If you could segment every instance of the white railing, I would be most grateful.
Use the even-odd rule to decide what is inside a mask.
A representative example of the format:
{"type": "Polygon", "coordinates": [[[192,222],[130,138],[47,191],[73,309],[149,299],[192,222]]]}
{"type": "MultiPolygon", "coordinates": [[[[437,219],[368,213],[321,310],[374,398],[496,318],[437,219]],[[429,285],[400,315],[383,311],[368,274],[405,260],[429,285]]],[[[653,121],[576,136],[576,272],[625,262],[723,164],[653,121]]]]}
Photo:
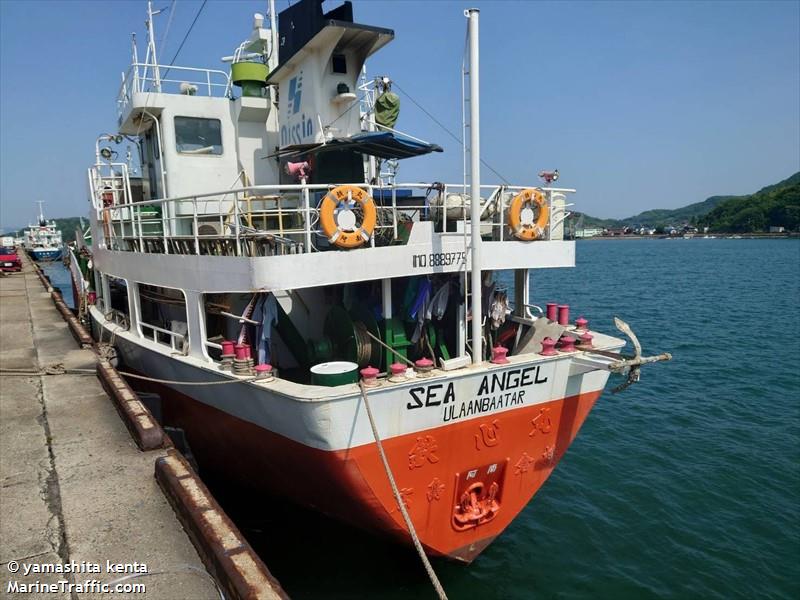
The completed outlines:
{"type": "MultiPolygon", "coordinates": [[[[258,256],[257,244],[265,241],[281,250],[273,253],[306,253],[328,248],[327,240],[319,227],[319,201],[334,186],[323,184],[246,186],[214,193],[147,201],[115,203],[112,210],[103,209],[106,218],[111,215],[111,229],[103,227],[108,237],[106,246],[113,249],[144,252],[194,254],[218,253],[239,256],[258,256]]],[[[462,184],[405,183],[394,186],[374,186],[363,184],[351,184],[366,190],[376,201],[378,220],[369,244],[397,242],[401,222],[433,221],[443,235],[466,235],[469,230],[469,199],[462,184]],[[412,190],[412,201],[397,193],[401,190],[412,190]]],[[[493,240],[504,241],[512,237],[507,224],[507,211],[514,196],[529,186],[485,185],[480,188],[487,193],[481,204],[481,225],[490,231],[493,240]]],[[[567,218],[565,195],[575,189],[540,187],[549,206],[549,222],[541,239],[552,240],[552,232],[567,218]]]]}
{"type": "Polygon", "coordinates": [[[131,202],[132,198],[128,168],[126,163],[100,163],[89,168],[89,185],[94,208],[98,210],[112,205],[120,206],[131,202]]]}
{"type": "Polygon", "coordinates": [[[139,204],[133,202],[130,184],[130,178],[127,163],[98,163],[89,168],[88,175],[91,201],[98,221],[102,226],[106,247],[117,247],[116,238],[141,233],[135,229],[130,229],[128,234],[125,224],[129,221],[131,210],[139,210],[139,204]],[[133,209],[128,207],[138,207],[133,209]]]}
{"type": "Polygon", "coordinates": [[[178,94],[186,94],[190,92],[194,95],[226,97],[230,95],[230,77],[227,72],[213,69],[205,69],[164,65],[154,65],[146,63],[133,63],[122,77],[122,82],[117,100],[118,108],[118,113],[120,117],[125,113],[131,101],[134,93],[147,92],[178,94]],[[173,72],[173,79],[167,76],[173,72]],[[180,89],[183,84],[185,89],[180,89]]]}
{"type": "Polygon", "coordinates": [[[187,337],[185,335],[168,330],[142,321],[139,324],[141,331],[141,336],[146,339],[151,339],[156,343],[170,346],[171,349],[178,352],[184,352],[186,348],[187,337]],[[144,332],[147,329],[149,333],[144,332]]]}

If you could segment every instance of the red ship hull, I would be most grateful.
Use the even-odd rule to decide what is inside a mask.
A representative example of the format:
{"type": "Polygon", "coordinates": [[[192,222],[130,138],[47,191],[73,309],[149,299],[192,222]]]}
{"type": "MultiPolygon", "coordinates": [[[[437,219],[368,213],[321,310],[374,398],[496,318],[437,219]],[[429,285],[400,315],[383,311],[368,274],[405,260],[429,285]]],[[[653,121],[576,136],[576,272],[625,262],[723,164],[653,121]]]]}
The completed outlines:
{"type": "MultiPolygon", "coordinates": [[[[382,441],[404,502],[427,553],[469,563],[500,534],[533,497],[567,450],[602,390],[472,420],[467,420],[382,441]]],[[[375,443],[342,450],[326,451],[307,446],[169,389],[159,387],[165,423],[182,428],[204,472],[282,497],[367,530],[390,535],[401,543],[410,543],[410,538],[393,495],[375,443]]]]}

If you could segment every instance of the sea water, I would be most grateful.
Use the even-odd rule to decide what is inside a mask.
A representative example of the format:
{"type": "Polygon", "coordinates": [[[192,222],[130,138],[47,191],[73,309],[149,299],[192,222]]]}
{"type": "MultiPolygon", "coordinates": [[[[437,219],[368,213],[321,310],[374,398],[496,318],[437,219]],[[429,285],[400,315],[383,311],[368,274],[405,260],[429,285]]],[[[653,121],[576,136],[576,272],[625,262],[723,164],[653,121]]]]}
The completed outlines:
{"type": "MultiPolygon", "coordinates": [[[[552,476],[508,529],[470,567],[436,559],[433,565],[451,599],[800,598],[800,242],[796,240],[736,240],[695,238],[690,240],[593,240],[576,242],[577,268],[535,271],[531,278],[533,303],[569,303],[573,319],[583,314],[592,328],[614,334],[613,316],[624,318],[638,335],[646,354],[672,352],[674,361],[644,367],[641,382],[620,393],[605,392],[552,476]]],[[[249,511],[247,498],[222,502],[292,598],[434,598],[434,592],[414,552],[309,512],[252,498],[249,511]]],[[[499,283],[510,286],[513,278],[504,275],[499,283]]],[[[623,381],[614,375],[607,389],[623,381]]]]}
{"type": "MultiPolygon", "coordinates": [[[[594,329],[614,334],[613,316],[620,316],[633,327],[647,354],[672,352],[674,361],[644,367],[641,382],[618,394],[605,391],[557,469],[518,518],[469,567],[436,559],[433,564],[451,599],[800,598],[800,240],[736,240],[695,238],[690,240],[579,240],[575,268],[534,271],[530,280],[533,303],[569,303],[573,320],[582,314],[594,329]]],[[[225,497],[225,482],[209,482],[221,502],[292,598],[434,598],[432,588],[415,552],[318,515],[264,498],[225,497]]],[[[69,272],[58,262],[42,264],[46,273],[71,303],[69,272]]],[[[513,278],[507,272],[498,277],[500,286],[512,287],[513,278]]],[[[608,389],[623,381],[612,375],[608,389]]]]}
{"type": "Polygon", "coordinates": [[[71,276],[69,270],[59,258],[58,260],[40,261],[37,263],[45,275],[49,277],[53,287],[59,290],[65,303],[70,308],[75,308],[73,298],[71,276]]]}

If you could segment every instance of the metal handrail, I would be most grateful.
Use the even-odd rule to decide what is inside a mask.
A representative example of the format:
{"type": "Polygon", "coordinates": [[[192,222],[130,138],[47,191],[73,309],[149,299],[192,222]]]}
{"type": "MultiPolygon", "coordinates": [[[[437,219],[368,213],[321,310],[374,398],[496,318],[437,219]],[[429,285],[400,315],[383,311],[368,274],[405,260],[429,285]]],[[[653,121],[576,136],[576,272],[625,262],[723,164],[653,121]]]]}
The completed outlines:
{"type": "MultiPolygon", "coordinates": [[[[111,240],[105,240],[107,247],[117,247],[116,240],[116,229],[113,225],[114,222],[120,222],[124,219],[125,207],[132,205],[132,197],[129,171],[126,163],[99,163],[92,166],[88,171],[89,182],[92,204],[95,209],[97,218],[103,220],[103,235],[110,234],[111,240]],[[107,205],[104,195],[109,195],[110,199],[107,205]],[[129,202],[119,202],[120,196],[129,202]]],[[[131,217],[130,223],[132,235],[137,235],[136,225],[131,217]]],[[[125,228],[123,223],[120,234],[124,237],[125,228]]],[[[133,209],[128,209],[129,213],[133,214],[133,209]]],[[[141,229],[139,233],[141,237],[141,229]]]]}
{"type": "MultiPolygon", "coordinates": [[[[161,252],[168,253],[169,239],[193,241],[195,254],[200,254],[200,242],[207,239],[224,239],[235,240],[237,256],[242,256],[242,242],[256,235],[267,235],[278,242],[298,244],[302,242],[302,253],[309,253],[316,250],[313,246],[314,235],[322,233],[316,225],[319,217],[318,208],[312,206],[311,193],[332,190],[333,184],[254,185],[206,193],[138,202],[114,203],[114,222],[119,228],[115,227],[112,236],[138,238],[138,251],[147,252],[143,240],[158,239],[163,241],[161,252]],[[247,229],[243,222],[245,215],[250,223],[277,217],[280,224],[278,229],[247,229]],[[144,205],[161,207],[161,216],[154,219],[142,216],[140,208],[144,205]],[[283,218],[298,214],[302,219],[302,226],[288,227],[283,226],[283,218]],[[200,225],[218,223],[218,229],[212,233],[200,233],[200,225]],[[160,233],[144,234],[147,225],[162,225],[160,233]],[[269,207],[265,203],[276,201],[276,207],[269,207]]],[[[393,239],[397,238],[396,231],[399,213],[404,213],[422,221],[442,221],[443,234],[447,234],[447,211],[454,209],[467,210],[467,206],[447,206],[447,194],[458,193],[465,197],[463,184],[441,184],[434,189],[431,184],[415,182],[388,186],[377,186],[362,183],[350,184],[362,188],[372,195],[378,189],[392,192],[392,205],[379,206],[377,210],[391,212],[392,223],[378,221],[375,230],[393,230],[393,239]],[[423,204],[397,206],[396,190],[410,188],[428,192],[437,188],[442,203],[434,205],[426,200],[423,204]]],[[[493,204],[496,216],[482,222],[496,232],[495,239],[507,240],[505,212],[515,192],[532,186],[504,185],[481,185],[481,190],[492,190],[481,206],[481,216],[485,216],[493,204]]],[[[564,218],[555,216],[553,201],[554,194],[573,193],[573,188],[539,188],[545,193],[550,209],[550,222],[545,239],[550,239],[550,231],[564,218]]],[[[128,181],[126,185],[127,199],[131,199],[128,181]]],[[[374,247],[374,235],[371,242],[374,247]]]]}
{"type": "MultiPolygon", "coordinates": [[[[174,350],[182,350],[187,340],[187,336],[142,321],[140,321],[139,324],[141,329],[148,328],[152,330],[153,334],[152,338],[154,342],[164,344],[158,338],[158,334],[162,334],[167,335],[170,339],[170,347],[174,350]],[[176,339],[180,339],[181,343],[180,348],[176,344],[176,339]]],[[[141,331],[142,337],[145,337],[144,331],[141,331]]]]}
{"type": "Polygon", "coordinates": [[[206,96],[213,96],[215,91],[222,89],[221,97],[227,97],[230,93],[230,73],[221,70],[197,68],[134,62],[129,67],[127,71],[122,73],[122,82],[117,96],[118,110],[120,116],[131,99],[132,93],[148,92],[169,93],[163,90],[165,84],[176,84],[187,83],[198,86],[198,91],[202,85],[206,96]],[[181,73],[200,74],[195,79],[167,79],[153,75],[149,75],[147,70],[152,68],[163,69],[165,74],[169,71],[177,71],[181,73]],[[220,76],[223,81],[216,81],[220,76]],[[157,84],[159,89],[153,89],[157,84]]]}

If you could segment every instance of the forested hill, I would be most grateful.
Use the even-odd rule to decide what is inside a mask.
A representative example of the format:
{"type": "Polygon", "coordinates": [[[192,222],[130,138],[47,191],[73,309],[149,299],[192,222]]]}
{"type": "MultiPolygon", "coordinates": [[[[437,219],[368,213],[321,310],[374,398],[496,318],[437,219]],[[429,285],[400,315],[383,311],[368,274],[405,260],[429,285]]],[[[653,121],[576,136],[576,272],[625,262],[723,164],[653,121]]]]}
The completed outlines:
{"type": "Polygon", "coordinates": [[[727,198],[706,214],[697,219],[697,227],[708,227],[710,232],[736,232],[740,233],[768,231],[770,227],[783,227],[787,231],[800,231],[800,171],[784,181],[768,186],[753,194],[727,198]]]}
{"type": "MultiPolygon", "coordinates": [[[[691,224],[700,227],[708,226],[710,231],[727,232],[751,232],[766,231],[772,226],[783,227],[788,231],[797,231],[800,226],[800,171],[783,181],[763,188],[752,194],[741,196],[712,196],[705,200],[676,209],[652,209],[624,219],[600,219],[583,214],[583,226],[612,228],[642,226],[661,227],[668,225],[677,226],[684,224],[691,224]]],[[[575,218],[579,218],[581,213],[576,213],[575,218]]]]}
{"type": "MultiPolygon", "coordinates": [[[[694,223],[699,217],[708,213],[723,201],[737,197],[735,196],[713,196],[703,201],[695,203],[676,209],[652,209],[624,219],[600,219],[587,215],[583,215],[585,227],[597,227],[614,228],[644,226],[657,227],[663,227],[669,225],[676,226],[686,223],[694,223]]],[[[580,213],[576,213],[576,217],[580,217],[580,213]]]]}

